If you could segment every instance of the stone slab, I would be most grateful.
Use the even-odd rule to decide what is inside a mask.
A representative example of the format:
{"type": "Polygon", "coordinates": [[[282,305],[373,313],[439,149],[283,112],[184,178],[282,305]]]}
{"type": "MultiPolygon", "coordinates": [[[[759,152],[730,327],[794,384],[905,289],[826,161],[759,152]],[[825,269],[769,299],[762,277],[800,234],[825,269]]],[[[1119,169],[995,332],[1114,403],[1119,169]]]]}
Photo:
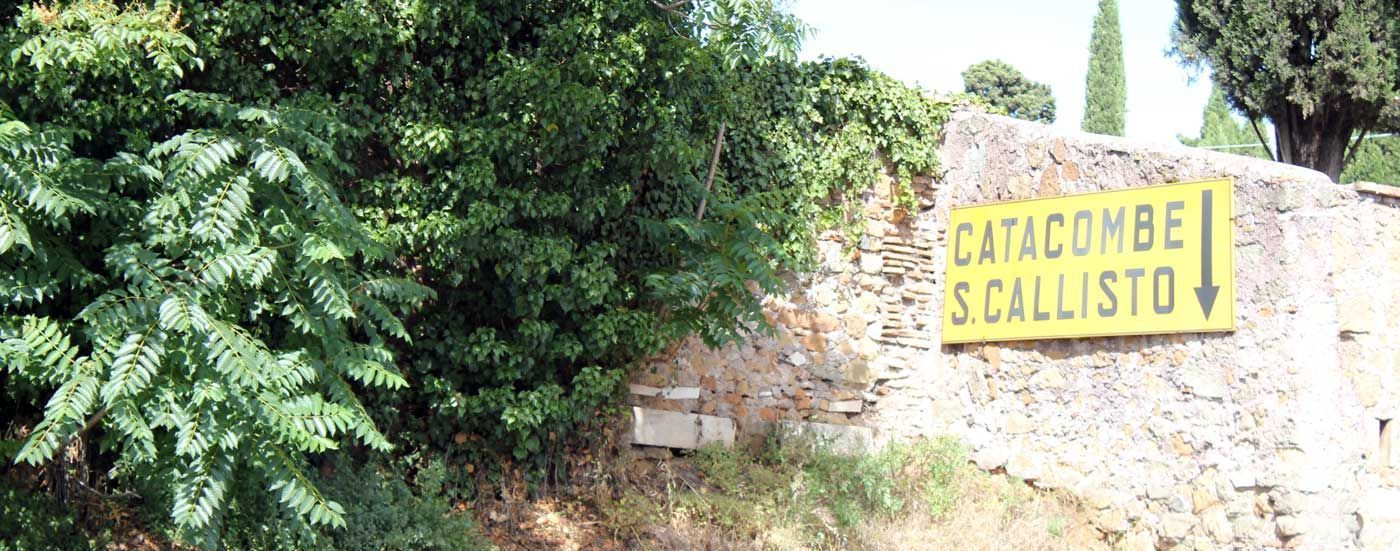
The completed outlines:
{"type": "Polygon", "coordinates": [[[695,449],[710,443],[720,443],[726,446],[733,445],[735,437],[735,422],[731,419],[713,416],[666,411],[639,407],[633,407],[632,442],[637,444],[686,449],[695,449]]]}
{"type": "Polygon", "coordinates": [[[780,421],[779,426],[781,435],[785,438],[806,439],[819,446],[826,446],[831,450],[840,453],[859,453],[873,451],[880,447],[881,443],[877,438],[874,429],[867,427],[812,422],[780,421]]]}

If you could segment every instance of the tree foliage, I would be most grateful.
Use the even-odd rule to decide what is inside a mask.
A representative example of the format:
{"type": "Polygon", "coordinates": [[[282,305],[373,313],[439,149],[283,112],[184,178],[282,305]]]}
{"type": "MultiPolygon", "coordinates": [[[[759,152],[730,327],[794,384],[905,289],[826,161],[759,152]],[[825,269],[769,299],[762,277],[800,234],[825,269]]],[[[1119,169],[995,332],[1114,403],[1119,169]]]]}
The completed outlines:
{"type": "Polygon", "coordinates": [[[110,4],[91,1],[55,12],[38,5],[21,9],[17,29],[6,36],[11,64],[0,84],[16,105],[0,104],[0,265],[5,293],[0,306],[0,360],[10,376],[53,391],[15,460],[32,464],[48,463],[71,441],[99,425],[116,454],[116,473],[156,474],[170,485],[172,519],[189,540],[213,541],[232,471],[249,467],[284,506],[314,524],[343,525],[340,506],[324,498],[303,472],[302,454],[334,449],[346,440],[385,450],[391,447],[360,403],[355,389],[404,386],[385,339],[407,337],[396,316],[433,295],[425,286],[368,272],[360,261],[384,255],[343,204],[331,177],[342,164],[332,143],[345,129],[332,118],[296,107],[240,106],[221,96],[174,89],[186,70],[200,65],[193,42],[178,31],[177,12],[167,3],[121,10],[110,4]],[[19,97],[16,88],[39,92],[19,97]]]}
{"type": "Polygon", "coordinates": [[[939,104],[850,62],[736,62],[693,26],[677,25],[677,14],[647,2],[480,2],[408,7],[389,1],[276,4],[233,0],[216,13],[189,2],[184,10],[197,43],[208,53],[208,70],[196,76],[204,89],[228,91],[240,102],[278,102],[293,98],[332,98],[349,125],[364,132],[340,156],[354,160],[354,185],[346,195],[377,241],[399,253],[379,267],[412,275],[439,292],[436,300],[407,324],[415,345],[402,351],[412,388],[380,402],[392,427],[422,443],[447,443],[456,432],[470,432],[504,445],[520,457],[542,457],[560,444],[547,436],[568,434],[618,391],[625,366],[687,333],[698,332],[713,344],[736,338],[763,322],[750,282],[770,291],[780,284],[775,273],[805,255],[811,220],[851,218],[813,205],[870,182],[879,166],[873,154],[880,149],[905,173],[933,167],[931,137],[942,114],[939,104]],[[711,189],[705,187],[712,149],[724,124],[724,146],[711,189]]]}
{"type": "Polygon", "coordinates": [[[1316,0],[1282,3],[1265,0],[1224,1],[1218,0],[1179,0],[1174,32],[1175,52],[1186,65],[1207,67],[1231,106],[1253,119],[1269,119],[1276,128],[1276,150],[1282,162],[1314,168],[1338,180],[1343,170],[1348,148],[1356,134],[1390,129],[1381,112],[1400,103],[1400,5],[1386,0],[1339,2],[1316,0]]]}
{"type": "Polygon", "coordinates": [[[1350,183],[1363,181],[1394,185],[1400,185],[1400,137],[1393,136],[1368,137],[1361,142],[1352,158],[1341,175],[1340,183],[1350,183]]]}
{"type": "Polygon", "coordinates": [[[1055,99],[1049,86],[1029,79],[1013,66],[1000,60],[988,60],[971,65],[962,73],[965,93],[981,98],[994,108],[1003,111],[1011,117],[1043,123],[1053,123],[1055,119],[1055,99]]]}
{"type": "MultiPolygon", "coordinates": [[[[438,3],[231,0],[219,3],[185,1],[121,8],[105,1],[0,9],[16,23],[0,39],[12,62],[0,68],[0,153],[3,157],[3,356],[9,374],[0,391],[15,397],[17,380],[52,397],[19,459],[43,463],[73,439],[101,440],[112,451],[117,475],[161,484],[186,538],[213,544],[233,480],[254,476],[297,518],[335,526],[345,515],[304,472],[308,455],[343,447],[445,447],[464,431],[538,466],[617,397],[627,367],[688,333],[718,345],[765,326],[755,292],[779,289],[778,270],[809,262],[814,227],[859,229],[861,211],[853,199],[887,166],[905,181],[938,168],[933,139],[951,106],[849,60],[788,63],[781,56],[799,25],[768,2],[732,1],[688,4],[486,0],[438,3]],[[716,141],[723,143],[718,164],[710,165],[716,141]]],[[[899,193],[903,208],[916,208],[908,188],[899,193]]]]}
{"type": "Polygon", "coordinates": [[[1117,0],[1100,0],[1099,9],[1094,21],[1089,47],[1089,59],[1086,81],[1085,109],[1081,128],[1088,132],[1120,136],[1125,135],[1126,99],[1126,81],[1117,0]]]}
{"type": "Polygon", "coordinates": [[[1271,129],[1264,125],[1258,125],[1258,133],[1250,122],[1237,120],[1225,100],[1223,92],[1218,88],[1213,88],[1203,112],[1203,120],[1199,137],[1178,136],[1179,140],[1186,145],[1194,147],[1230,146],[1219,150],[1225,152],[1272,160],[1273,154],[1260,143],[1261,136],[1268,136],[1271,129]]]}

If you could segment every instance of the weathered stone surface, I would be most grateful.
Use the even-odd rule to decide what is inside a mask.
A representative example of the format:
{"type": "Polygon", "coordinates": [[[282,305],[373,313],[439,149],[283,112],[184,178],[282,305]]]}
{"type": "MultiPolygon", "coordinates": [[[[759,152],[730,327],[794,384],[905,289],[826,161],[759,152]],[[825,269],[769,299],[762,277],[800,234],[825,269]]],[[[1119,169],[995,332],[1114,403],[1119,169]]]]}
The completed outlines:
{"type": "Polygon", "coordinates": [[[879,447],[875,431],[868,427],[822,423],[783,421],[779,423],[782,436],[808,440],[812,443],[840,453],[856,453],[872,451],[879,447]]]}
{"type": "Polygon", "coordinates": [[[1064,376],[1059,368],[1051,367],[1039,371],[1031,378],[1030,383],[1035,386],[1049,388],[1060,388],[1064,386],[1066,382],[1064,376]]]}
{"type": "Polygon", "coordinates": [[[1035,480],[1041,478],[1044,473],[1044,466],[1038,455],[1021,451],[1012,453],[1005,466],[1007,474],[1015,477],[1028,480],[1035,480]]]}
{"type": "Polygon", "coordinates": [[[1165,537],[1174,540],[1179,540],[1185,537],[1190,531],[1195,522],[1195,518],[1188,514],[1176,513],[1163,515],[1160,525],[1160,533],[1165,537]]]}
{"type": "MultiPolygon", "coordinates": [[[[865,195],[869,227],[853,254],[836,231],[819,237],[820,264],[809,274],[790,274],[787,295],[765,297],[766,316],[778,322],[778,334],[712,351],[693,338],[632,376],[631,405],[731,416],[746,431],[797,419],[877,427],[883,438],[960,436],[980,469],[1001,469],[1083,497],[1102,531],[1123,533],[1125,549],[1161,544],[1183,549],[1239,548],[1386,549],[1400,536],[1400,517],[1389,522],[1380,489],[1400,483],[1381,472],[1377,420],[1400,418],[1400,255],[1400,197],[1390,187],[1338,186],[1317,172],[1243,157],[1069,132],[993,116],[956,112],[942,134],[940,177],[918,191],[920,209],[895,216],[890,199],[865,195]],[[1235,332],[1054,340],[939,346],[949,209],[955,206],[1233,176],[1235,332]],[[662,392],[673,387],[699,387],[704,399],[665,400],[662,392]]],[[[1195,304],[1189,285],[1175,294],[1177,308],[1195,304]]]]}
{"type": "Polygon", "coordinates": [[[658,395],[662,392],[662,388],[639,384],[629,384],[629,393],[636,395],[649,397],[658,395]]]}
{"type": "Polygon", "coordinates": [[[662,390],[661,397],[667,399],[676,400],[699,399],[699,387],[673,387],[662,390]]]}
{"type": "Polygon", "coordinates": [[[633,407],[632,412],[633,423],[632,442],[636,444],[675,448],[694,449],[707,444],[716,442],[726,445],[732,445],[735,439],[735,422],[727,418],[633,407]]]}
{"type": "Polygon", "coordinates": [[[829,412],[838,413],[858,413],[862,411],[864,403],[860,400],[840,400],[838,401],[828,401],[823,404],[822,409],[829,412]]]}

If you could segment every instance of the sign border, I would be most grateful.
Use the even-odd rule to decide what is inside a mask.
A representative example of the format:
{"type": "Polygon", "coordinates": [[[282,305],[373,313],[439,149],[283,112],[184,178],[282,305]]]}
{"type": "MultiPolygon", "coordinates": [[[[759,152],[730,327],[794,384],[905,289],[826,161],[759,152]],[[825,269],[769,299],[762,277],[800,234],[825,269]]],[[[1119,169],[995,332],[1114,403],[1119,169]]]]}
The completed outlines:
{"type": "MultiPolygon", "coordinates": [[[[949,206],[949,224],[953,210],[973,209],[1011,204],[1051,200],[1093,195],[1100,195],[1146,189],[1199,184],[1224,181],[1228,183],[1230,192],[1226,207],[1230,241],[1227,264],[1230,275],[1231,299],[1229,306],[1230,324],[1228,328],[1193,331],[1172,331],[1084,333],[1045,335],[1027,338],[992,338],[948,340],[943,330],[946,322],[946,303],[942,304],[939,328],[940,344],[945,345],[1069,339],[1165,335],[1231,333],[1237,331],[1236,306],[1237,301],[1234,263],[1235,241],[1235,217],[1234,200],[1236,179],[1232,176],[1218,177],[1097,191],[1083,192],[1046,197],[1037,197],[998,202],[992,202],[949,206]]],[[[948,270],[953,258],[945,253],[946,259],[943,274],[944,296],[948,280],[948,270]]]]}

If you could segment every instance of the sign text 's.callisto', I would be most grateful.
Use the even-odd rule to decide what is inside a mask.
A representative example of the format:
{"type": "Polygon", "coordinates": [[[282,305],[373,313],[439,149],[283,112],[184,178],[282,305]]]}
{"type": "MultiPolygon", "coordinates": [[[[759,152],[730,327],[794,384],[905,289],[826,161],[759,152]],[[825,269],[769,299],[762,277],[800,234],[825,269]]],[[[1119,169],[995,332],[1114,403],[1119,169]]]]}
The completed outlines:
{"type": "Polygon", "coordinates": [[[1092,336],[1233,330],[1234,318],[1232,180],[1212,180],[956,208],[952,209],[948,242],[942,341],[948,343],[1092,336]]]}

